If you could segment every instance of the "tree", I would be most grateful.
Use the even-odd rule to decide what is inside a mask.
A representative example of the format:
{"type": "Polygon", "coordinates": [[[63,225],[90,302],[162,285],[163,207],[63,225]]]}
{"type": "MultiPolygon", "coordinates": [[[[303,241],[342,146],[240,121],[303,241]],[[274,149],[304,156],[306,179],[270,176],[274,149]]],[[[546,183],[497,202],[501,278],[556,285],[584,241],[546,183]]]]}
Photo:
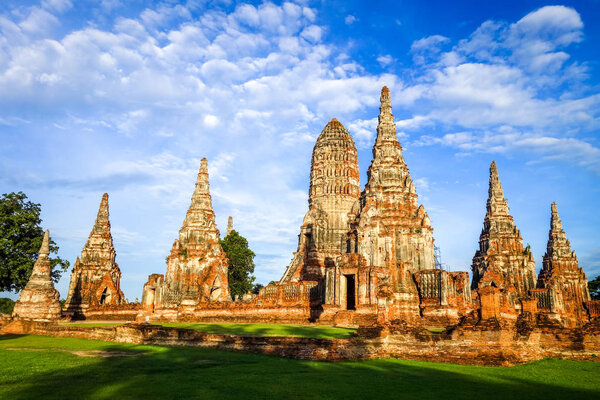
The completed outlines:
{"type": "Polygon", "coordinates": [[[15,302],[14,300],[7,298],[0,298],[0,313],[11,315],[14,308],[15,302]]]}
{"type": "MultiPolygon", "coordinates": [[[[40,225],[40,205],[29,201],[23,192],[3,194],[0,200],[0,291],[18,291],[24,288],[30,276],[43,239],[44,232],[40,225]]],[[[57,283],[61,274],[69,268],[69,262],[58,257],[50,257],[52,269],[52,280],[57,283]]],[[[50,253],[57,253],[58,247],[54,241],[50,240],[50,253]]]]}
{"type": "Polygon", "coordinates": [[[260,283],[257,283],[253,285],[251,292],[252,293],[256,295],[258,295],[260,291],[264,286],[264,285],[260,283]]]}
{"type": "Polygon", "coordinates": [[[588,286],[591,298],[591,299],[596,300],[600,300],[600,275],[598,275],[595,279],[588,282],[588,286]]]}
{"type": "Polygon", "coordinates": [[[229,260],[228,274],[229,286],[232,297],[238,296],[242,296],[252,290],[255,277],[252,275],[255,267],[253,259],[256,255],[249,249],[247,240],[236,231],[232,230],[220,243],[229,260]]]}

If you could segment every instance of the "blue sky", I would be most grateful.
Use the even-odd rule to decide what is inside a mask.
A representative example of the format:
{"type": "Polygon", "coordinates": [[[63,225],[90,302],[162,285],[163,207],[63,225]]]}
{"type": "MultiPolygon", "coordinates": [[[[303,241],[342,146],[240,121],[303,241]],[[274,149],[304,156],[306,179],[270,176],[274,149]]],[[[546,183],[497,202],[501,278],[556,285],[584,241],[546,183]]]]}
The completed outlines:
{"type": "MultiPolygon", "coordinates": [[[[600,147],[599,138],[600,106],[600,3],[596,1],[550,3],[535,1],[391,1],[271,2],[69,0],[4,1],[0,9],[0,193],[23,190],[31,200],[42,204],[43,223],[60,247],[60,256],[74,262],[90,232],[102,194],[110,193],[111,221],[124,292],[130,300],[141,297],[141,287],[150,273],[165,273],[165,260],[186,213],[201,157],[208,157],[214,209],[222,232],[230,215],[255,252],[257,281],[279,280],[295,249],[302,217],[306,211],[310,157],[316,137],[331,118],[339,119],[352,134],[358,147],[362,186],[370,162],[381,86],[388,84],[404,154],[422,202],[428,210],[444,263],[452,270],[469,270],[484,218],[489,163],[496,160],[508,202],[524,241],[531,244],[538,270],[546,247],[551,202],[556,200],[569,240],[589,278],[600,274],[600,147]]],[[[65,275],[57,287],[65,298],[69,275],[65,275]]]]}

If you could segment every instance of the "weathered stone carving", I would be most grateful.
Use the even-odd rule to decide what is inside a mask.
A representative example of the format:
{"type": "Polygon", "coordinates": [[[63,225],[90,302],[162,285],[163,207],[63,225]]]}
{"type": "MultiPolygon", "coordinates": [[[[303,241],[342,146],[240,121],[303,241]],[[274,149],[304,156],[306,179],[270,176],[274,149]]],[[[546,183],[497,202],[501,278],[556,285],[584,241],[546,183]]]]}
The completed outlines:
{"type": "Polygon", "coordinates": [[[46,229],[43,239],[42,244],[39,251],[39,255],[33,267],[32,273],[26,286],[21,292],[19,298],[15,304],[13,311],[13,317],[19,319],[39,321],[50,321],[59,319],[61,316],[61,308],[59,298],[59,293],[54,287],[51,277],[51,266],[49,256],[49,231],[46,229]]]}
{"type": "Polygon", "coordinates": [[[578,321],[586,321],[588,316],[583,303],[590,300],[587,277],[579,266],[575,252],[571,250],[570,244],[563,229],[561,220],[559,216],[556,203],[554,201],[551,206],[551,220],[547,250],[543,258],[543,267],[538,277],[538,288],[547,290],[547,300],[540,295],[540,302],[544,308],[549,308],[553,312],[558,313],[568,325],[577,325],[578,321]]]}
{"type": "Polygon", "coordinates": [[[484,220],[484,227],[480,236],[479,247],[474,256],[472,266],[473,277],[472,284],[472,289],[481,289],[485,287],[496,289],[501,293],[500,298],[502,313],[515,313],[520,307],[520,299],[530,296],[530,290],[535,288],[535,264],[529,247],[524,247],[521,235],[514,222],[513,218],[509,213],[509,209],[499,178],[496,163],[492,162],[490,169],[490,174],[486,216],[484,220]]]}
{"type": "Polygon", "coordinates": [[[111,233],[111,228],[109,218],[109,209],[108,196],[106,192],[102,198],[96,220],[87,241],[73,267],[67,300],[65,305],[67,313],[75,317],[85,316],[87,308],[108,305],[118,305],[125,302],[124,296],[120,288],[121,272],[115,260],[116,254],[111,233]]]}

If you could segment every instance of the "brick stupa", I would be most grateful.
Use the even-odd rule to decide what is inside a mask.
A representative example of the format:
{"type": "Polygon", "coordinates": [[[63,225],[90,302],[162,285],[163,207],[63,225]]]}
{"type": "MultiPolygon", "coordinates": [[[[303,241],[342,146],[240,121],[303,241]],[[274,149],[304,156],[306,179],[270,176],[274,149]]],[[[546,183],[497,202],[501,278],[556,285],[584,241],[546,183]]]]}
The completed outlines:
{"type": "Polygon", "coordinates": [[[124,296],[120,288],[121,272],[115,260],[116,256],[109,218],[109,209],[108,194],[104,193],[92,230],[81,252],[81,256],[77,258],[72,271],[68,295],[66,303],[66,312],[74,316],[83,316],[88,308],[106,305],[118,305],[124,303],[124,296]]]}
{"type": "Polygon", "coordinates": [[[582,268],[579,267],[577,257],[570,244],[563,229],[562,222],[559,216],[556,203],[551,204],[551,221],[546,253],[543,258],[543,266],[538,278],[538,288],[544,288],[550,290],[553,311],[559,314],[568,324],[573,324],[577,321],[584,320],[588,317],[583,303],[590,300],[587,277],[582,268]]]}
{"type": "Polygon", "coordinates": [[[230,300],[228,280],[228,262],[225,254],[220,245],[220,234],[215,222],[215,216],[212,206],[212,201],[209,189],[209,179],[207,161],[204,157],[201,164],[191,202],[182,226],[167,259],[167,271],[165,277],[165,290],[163,300],[164,306],[175,306],[181,304],[191,305],[208,301],[226,301],[230,300]]]}
{"type": "Polygon", "coordinates": [[[529,247],[524,247],[521,234],[509,212],[508,203],[504,196],[496,165],[493,161],[490,166],[490,172],[488,196],[484,226],[480,235],[479,247],[474,256],[472,264],[472,271],[473,275],[472,288],[477,288],[484,294],[493,289],[498,289],[502,294],[500,307],[509,314],[520,308],[520,300],[529,296],[529,290],[535,288],[535,264],[529,247]]]}
{"type": "Polygon", "coordinates": [[[33,267],[32,273],[26,286],[21,292],[19,298],[15,304],[13,312],[13,317],[18,319],[40,321],[52,321],[61,318],[61,308],[59,298],[59,293],[54,287],[51,277],[51,265],[49,257],[50,252],[49,247],[49,231],[46,229],[43,239],[42,244],[39,251],[39,255],[33,267]]]}

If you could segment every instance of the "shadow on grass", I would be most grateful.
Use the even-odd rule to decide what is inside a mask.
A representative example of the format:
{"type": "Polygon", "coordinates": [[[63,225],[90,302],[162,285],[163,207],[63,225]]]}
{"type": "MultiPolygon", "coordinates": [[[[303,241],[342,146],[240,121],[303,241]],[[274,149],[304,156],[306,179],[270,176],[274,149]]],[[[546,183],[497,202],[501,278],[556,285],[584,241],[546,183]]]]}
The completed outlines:
{"type": "Polygon", "coordinates": [[[475,367],[400,360],[377,360],[333,363],[295,360],[262,355],[236,353],[189,347],[142,346],[59,338],[50,338],[53,349],[67,348],[72,349],[93,347],[106,352],[126,352],[139,351],[144,353],[134,357],[115,357],[101,358],[79,357],[69,352],[52,350],[42,351],[13,350],[16,348],[34,346],[36,342],[48,345],[48,340],[40,341],[33,337],[11,337],[0,345],[0,398],[13,399],[146,399],[150,398],[165,399],[197,398],[202,399],[262,399],[266,398],[331,399],[397,398],[410,399],[470,399],[476,398],[495,399],[591,399],[600,396],[600,363],[547,360],[510,368],[475,367]]]}

